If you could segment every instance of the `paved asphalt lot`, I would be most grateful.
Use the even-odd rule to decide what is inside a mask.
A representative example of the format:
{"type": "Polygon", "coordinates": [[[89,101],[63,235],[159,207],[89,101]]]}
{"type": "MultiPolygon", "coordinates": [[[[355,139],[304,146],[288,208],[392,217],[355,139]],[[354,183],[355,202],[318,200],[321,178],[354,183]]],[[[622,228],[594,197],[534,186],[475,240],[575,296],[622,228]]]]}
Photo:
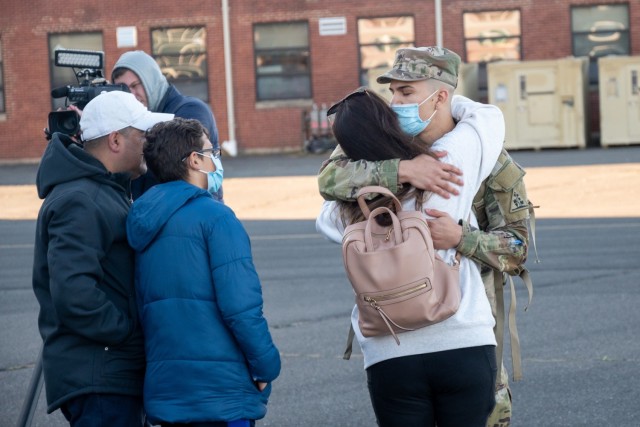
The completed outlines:
{"type": "MultiPolygon", "coordinates": [[[[257,156],[233,157],[223,156],[225,171],[225,178],[315,175],[323,160],[328,157],[330,153],[318,154],[291,153],[287,154],[257,156]]],[[[550,149],[538,151],[512,151],[511,155],[524,167],[590,165],[612,163],[635,163],[640,162],[640,146],[620,146],[622,147],[575,149],[550,149]]],[[[12,185],[33,184],[35,180],[37,165],[32,163],[26,164],[0,164],[0,185],[12,185]]]]}
{"type": "MultiPolygon", "coordinates": [[[[544,219],[537,222],[537,243],[541,263],[536,264],[533,252],[528,263],[534,280],[535,292],[533,304],[527,312],[521,311],[527,295],[518,282],[518,322],[523,352],[524,380],[513,385],[515,426],[640,426],[640,342],[637,337],[640,324],[640,268],[637,261],[640,254],[640,214],[632,218],[544,219]]],[[[344,275],[339,248],[315,234],[313,220],[292,221],[243,221],[252,239],[256,266],[263,282],[266,314],[283,360],[283,373],[275,383],[267,417],[258,426],[375,426],[369,403],[361,356],[357,352],[349,363],[341,360],[352,299],[351,290],[344,275]]],[[[15,425],[40,344],[36,325],[38,308],[30,287],[34,221],[0,221],[0,393],[0,427],[15,425]]],[[[640,162],[640,147],[621,147],[608,149],[558,150],[512,153],[524,167],[640,162]]],[[[225,174],[230,177],[287,175],[314,175],[325,155],[287,155],[225,159],[225,174]]],[[[0,184],[32,184],[36,173],[34,165],[1,165],[0,184]]],[[[44,399],[40,399],[35,426],[65,426],[59,411],[46,417],[44,399]]]]}

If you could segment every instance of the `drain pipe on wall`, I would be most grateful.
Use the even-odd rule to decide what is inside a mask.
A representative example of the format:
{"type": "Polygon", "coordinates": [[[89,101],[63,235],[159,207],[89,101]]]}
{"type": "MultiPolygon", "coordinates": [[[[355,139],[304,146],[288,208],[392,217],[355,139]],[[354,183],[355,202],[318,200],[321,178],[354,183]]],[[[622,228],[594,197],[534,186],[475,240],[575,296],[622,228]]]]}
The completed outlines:
{"type": "Polygon", "coordinates": [[[436,45],[440,47],[444,46],[443,45],[442,26],[442,15],[441,0],[434,0],[435,14],[435,19],[436,41],[436,45]]]}
{"type": "Polygon", "coordinates": [[[221,143],[221,148],[231,156],[234,157],[237,155],[237,144],[235,136],[235,121],[234,106],[233,85],[230,41],[229,12],[228,0],[222,0],[223,34],[225,73],[225,81],[227,104],[228,129],[229,139],[221,143]]]}

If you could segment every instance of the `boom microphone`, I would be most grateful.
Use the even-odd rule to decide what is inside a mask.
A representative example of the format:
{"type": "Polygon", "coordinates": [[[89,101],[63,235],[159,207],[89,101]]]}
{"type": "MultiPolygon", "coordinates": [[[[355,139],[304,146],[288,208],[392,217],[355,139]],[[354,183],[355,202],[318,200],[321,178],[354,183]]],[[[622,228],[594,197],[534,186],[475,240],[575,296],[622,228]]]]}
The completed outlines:
{"type": "Polygon", "coordinates": [[[63,87],[59,87],[52,90],[51,93],[52,98],[59,98],[66,97],[68,94],[69,90],[69,86],[61,86],[63,87]]]}

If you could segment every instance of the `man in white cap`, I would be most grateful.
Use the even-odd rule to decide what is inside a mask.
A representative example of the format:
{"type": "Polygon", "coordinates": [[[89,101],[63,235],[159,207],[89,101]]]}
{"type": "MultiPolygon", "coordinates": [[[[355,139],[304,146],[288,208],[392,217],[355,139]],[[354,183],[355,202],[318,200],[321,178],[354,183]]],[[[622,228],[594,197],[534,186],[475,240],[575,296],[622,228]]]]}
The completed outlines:
{"type": "Polygon", "coordinates": [[[88,103],[81,116],[82,147],[65,134],[55,133],[45,151],[38,170],[36,183],[39,197],[45,199],[38,216],[34,252],[33,287],[40,306],[38,325],[43,341],[43,365],[49,414],[59,408],[71,425],[143,426],[144,418],[141,399],[144,369],[143,337],[137,319],[134,286],[134,254],[127,242],[125,222],[131,202],[129,187],[130,181],[146,171],[143,155],[144,132],[154,124],[172,119],[174,115],[149,112],[131,93],[114,91],[99,95],[88,103]]]}

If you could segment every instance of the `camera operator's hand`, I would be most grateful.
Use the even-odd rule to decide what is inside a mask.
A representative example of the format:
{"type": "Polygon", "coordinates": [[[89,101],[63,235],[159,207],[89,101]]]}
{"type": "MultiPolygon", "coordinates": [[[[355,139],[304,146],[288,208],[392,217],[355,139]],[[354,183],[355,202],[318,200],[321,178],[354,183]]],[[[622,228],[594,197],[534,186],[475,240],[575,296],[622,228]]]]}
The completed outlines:
{"type": "MultiPolygon", "coordinates": [[[[66,107],[67,108],[59,107],[56,111],[56,113],[50,113],[49,122],[49,127],[53,129],[57,132],[61,132],[67,135],[73,141],[78,144],[82,145],[82,144],[79,132],[80,130],[78,125],[77,129],[78,133],[71,133],[69,129],[64,129],[58,121],[64,121],[64,119],[59,119],[54,120],[54,124],[52,124],[51,114],[61,113],[67,111],[72,111],[79,117],[76,119],[76,123],[79,123],[79,119],[82,115],[83,111],[75,105],[71,104],[66,107]]],[[[48,141],[51,140],[53,132],[48,128],[44,129],[45,136],[48,141]]]]}
{"type": "Polygon", "coordinates": [[[75,111],[81,118],[83,111],[76,106],[72,104],[67,107],[67,110],[70,110],[75,111]]]}

